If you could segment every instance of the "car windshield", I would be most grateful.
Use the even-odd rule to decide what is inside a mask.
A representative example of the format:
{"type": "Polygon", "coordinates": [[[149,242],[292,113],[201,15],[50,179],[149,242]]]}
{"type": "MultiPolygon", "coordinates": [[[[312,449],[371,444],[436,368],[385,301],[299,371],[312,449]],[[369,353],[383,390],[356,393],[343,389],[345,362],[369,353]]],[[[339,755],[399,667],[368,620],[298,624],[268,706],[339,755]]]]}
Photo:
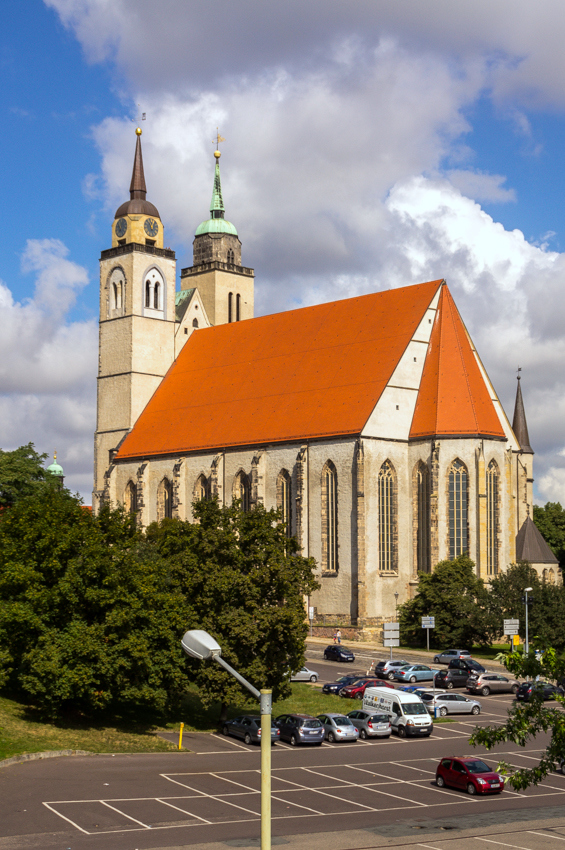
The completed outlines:
{"type": "Polygon", "coordinates": [[[351,721],[348,717],[342,716],[334,716],[333,719],[335,724],[339,726],[344,726],[353,725],[351,721]]]}
{"type": "Polygon", "coordinates": [[[381,723],[390,721],[389,720],[389,716],[384,714],[378,714],[374,715],[370,718],[372,722],[377,722],[381,723]]]}
{"type": "Polygon", "coordinates": [[[413,665],[403,664],[399,666],[399,670],[407,670],[411,668],[412,666],[413,665]]]}
{"type": "Polygon", "coordinates": [[[473,760],[475,761],[465,762],[465,765],[468,771],[474,774],[483,773],[487,773],[492,772],[492,769],[481,760],[473,760]]]}
{"type": "Polygon", "coordinates": [[[422,703],[418,702],[412,703],[404,703],[402,706],[405,715],[423,715],[427,714],[427,709],[422,703]]]}
{"type": "Polygon", "coordinates": [[[320,728],[322,725],[320,721],[316,719],[311,719],[313,720],[305,720],[302,725],[306,728],[320,728]]]}

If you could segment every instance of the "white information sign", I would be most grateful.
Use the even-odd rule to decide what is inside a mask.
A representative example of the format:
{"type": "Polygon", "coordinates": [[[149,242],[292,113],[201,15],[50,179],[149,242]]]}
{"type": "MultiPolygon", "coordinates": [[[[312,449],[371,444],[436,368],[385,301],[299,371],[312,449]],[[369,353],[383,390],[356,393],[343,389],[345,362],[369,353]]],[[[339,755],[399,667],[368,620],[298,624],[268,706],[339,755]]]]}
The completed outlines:
{"type": "Polygon", "coordinates": [[[314,607],[310,606],[309,609],[309,619],[312,620],[314,619],[314,607]]]}
{"type": "Polygon", "coordinates": [[[429,617],[422,617],[422,628],[428,629],[431,628],[435,628],[435,617],[431,616],[427,616],[429,617]]]}

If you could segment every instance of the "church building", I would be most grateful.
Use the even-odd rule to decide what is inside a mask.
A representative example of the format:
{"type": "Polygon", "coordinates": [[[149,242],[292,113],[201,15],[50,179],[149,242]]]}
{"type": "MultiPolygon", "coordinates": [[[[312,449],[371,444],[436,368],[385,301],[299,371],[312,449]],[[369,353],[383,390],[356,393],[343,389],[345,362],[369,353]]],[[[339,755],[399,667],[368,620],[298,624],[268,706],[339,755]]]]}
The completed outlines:
{"type": "Polygon", "coordinates": [[[438,562],[467,552],[486,581],[527,553],[549,580],[561,581],[556,559],[533,523],[533,461],[520,385],[511,427],[444,279],[254,318],[254,270],[242,265],[242,246],[235,226],[226,220],[220,180],[219,151],[215,151],[215,168],[210,216],[195,231],[192,266],[181,270],[181,290],[176,292],[176,254],[164,245],[163,223],[155,206],[147,200],[139,128],[129,199],[117,209],[113,225],[111,248],[102,252],[100,263],[100,339],[93,506],[125,504],[143,526],[168,516],[191,520],[194,501],[216,495],[222,505],[240,499],[243,511],[259,504],[280,509],[289,535],[296,535],[305,555],[315,557],[321,587],[309,601],[317,613],[369,628],[394,614],[395,606],[413,596],[420,573],[431,571],[438,562]]]}

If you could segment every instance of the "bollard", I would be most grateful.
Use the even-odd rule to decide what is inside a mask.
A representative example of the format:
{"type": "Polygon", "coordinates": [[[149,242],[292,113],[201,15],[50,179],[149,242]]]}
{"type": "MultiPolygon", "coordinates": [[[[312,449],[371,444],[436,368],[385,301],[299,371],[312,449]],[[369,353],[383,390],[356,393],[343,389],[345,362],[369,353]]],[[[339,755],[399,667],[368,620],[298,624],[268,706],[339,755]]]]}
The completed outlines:
{"type": "Polygon", "coordinates": [[[179,733],[178,750],[182,750],[182,740],[184,725],[181,721],[180,726],[179,733]]]}

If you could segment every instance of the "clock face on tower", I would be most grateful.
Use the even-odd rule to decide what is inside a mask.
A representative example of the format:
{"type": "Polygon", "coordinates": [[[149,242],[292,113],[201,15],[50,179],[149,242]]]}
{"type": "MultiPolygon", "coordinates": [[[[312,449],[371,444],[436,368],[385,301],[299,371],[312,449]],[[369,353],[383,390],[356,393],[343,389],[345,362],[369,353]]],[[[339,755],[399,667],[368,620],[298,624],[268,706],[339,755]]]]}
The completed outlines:
{"type": "Polygon", "coordinates": [[[124,218],[120,218],[116,223],[115,228],[115,232],[119,239],[125,235],[127,228],[127,223],[124,218]]]}
{"type": "Polygon", "coordinates": [[[154,238],[157,234],[159,229],[158,223],[153,219],[149,218],[145,220],[144,229],[147,235],[154,238]]]}

